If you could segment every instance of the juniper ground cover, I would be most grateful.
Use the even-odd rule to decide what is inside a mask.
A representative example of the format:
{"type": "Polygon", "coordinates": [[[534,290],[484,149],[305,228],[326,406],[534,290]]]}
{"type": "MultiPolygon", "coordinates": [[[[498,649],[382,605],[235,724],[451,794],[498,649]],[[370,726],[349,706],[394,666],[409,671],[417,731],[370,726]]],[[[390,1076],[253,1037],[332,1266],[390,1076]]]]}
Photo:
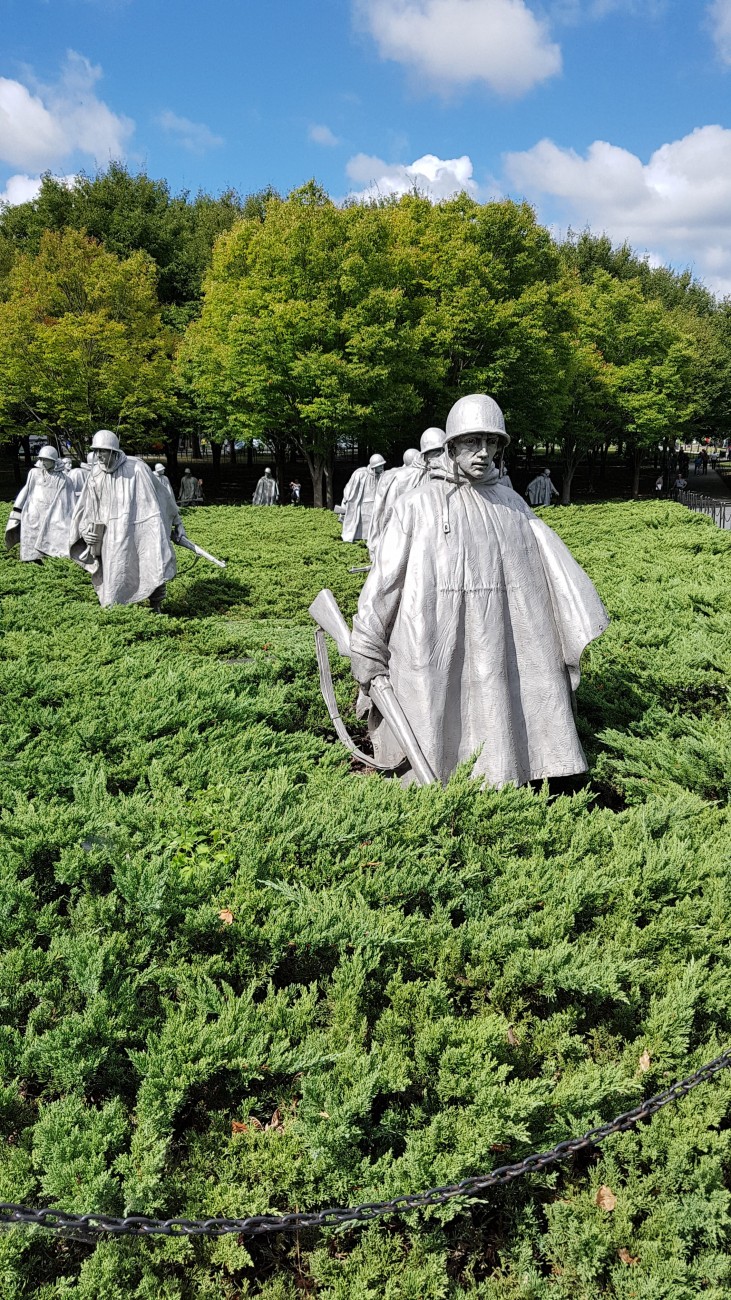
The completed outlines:
{"type": "MultiPolygon", "coordinates": [[[[446,788],[403,791],[397,783],[351,771],[320,702],[307,604],[327,584],[351,614],[362,577],[347,574],[361,550],[339,544],[335,518],[320,511],[200,509],[187,519],[190,535],[231,562],[223,574],[183,557],[164,618],[137,607],[101,612],[85,576],[69,564],[2,561],[0,968],[0,1199],[62,1208],[193,1216],[235,1215],[365,1201],[456,1180],[581,1133],[713,1057],[731,1038],[731,960],[729,648],[731,633],[730,536],[677,506],[654,503],[555,510],[549,518],[597,583],[614,622],[586,655],[578,708],[591,773],[576,789],[481,791],[460,771],[446,788]]],[[[190,1300],[194,1297],[362,1300],[725,1297],[731,1288],[731,1075],[724,1074],[634,1133],[612,1138],[599,1153],[485,1197],[340,1233],[271,1241],[114,1239],[93,1245],[14,1228],[0,1236],[0,1292],[10,1300],[190,1300]]],[[[339,696],[349,722],[354,693],[346,664],[334,658],[339,696]]]]}

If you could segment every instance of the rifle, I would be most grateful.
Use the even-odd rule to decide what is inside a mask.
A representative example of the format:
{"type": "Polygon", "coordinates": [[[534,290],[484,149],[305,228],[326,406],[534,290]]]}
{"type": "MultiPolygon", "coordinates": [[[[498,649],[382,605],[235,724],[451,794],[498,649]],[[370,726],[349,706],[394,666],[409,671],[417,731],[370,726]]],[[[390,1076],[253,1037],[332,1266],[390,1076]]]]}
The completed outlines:
{"type": "MultiPolygon", "coordinates": [[[[393,770],[391,766],[381,764],[359,751],[348,734],[338,712],[323,633],[327,632],[334,640],[342,657],[351,658],[350,632],[333,594],[329,589],[323,589],[309,607],[309,613],[318,625],[315,635],[321,690],[339,738],[353,754],[369,766],[381,771],[393,770]]],[[[424,755],[387,676],[379,675],[370,683],[369,696],[401,747],[413,770],[416,783],[421,786],[439,781],[424,755]]]]}
{"type": "Polygon", "coordinates": [[[193,542],[186,536],[185,536],[175,543],[191,551],[197,556],[206,560],[220,568],[226,568],[226,562],[217,558],[193,542]]]}

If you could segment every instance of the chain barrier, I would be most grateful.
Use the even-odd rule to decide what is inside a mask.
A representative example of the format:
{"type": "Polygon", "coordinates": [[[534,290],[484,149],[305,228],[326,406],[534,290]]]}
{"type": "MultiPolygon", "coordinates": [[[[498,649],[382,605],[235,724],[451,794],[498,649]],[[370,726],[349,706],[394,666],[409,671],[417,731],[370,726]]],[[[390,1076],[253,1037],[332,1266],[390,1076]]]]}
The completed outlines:
{"type": "Polygon", "coordinates": [[[489,1189],[510,1183],[525,1175],[542,1171],[580,1152],[596,1147],[615,1133],[627,1131],[731,1066],[731,1050],[700,1067],[696,1072],[623,1114],[577,1138],[563,1141],[546,1152],[532,1154],[513,1164],[499,1167],[486,1174],[469,1177],[458,1183],[434,1188],[415,1194],[402,1194],[386,1201],[368,1202],[355,1207],[335,1207],[313,1212],[291,1213],[283,1215],[259,1215],[238,1219],[218,1217],[196,1220],[182,1218],[160,1219],[138,1215],[116,1217],[99,1213],[76,1214],[52,1208],[36,1209],[0,1202],[0,1223],[41,1227],[59,1232],[69,1232],[88,1241],[105,1234],[146,1236],[161,1235],[180,1237],[205,1236],[219,1237],[228,1234],[259,1236],[367,1222],[379,1217],[442,1204],[457,1198],[469,1198],[489,1189]]]}

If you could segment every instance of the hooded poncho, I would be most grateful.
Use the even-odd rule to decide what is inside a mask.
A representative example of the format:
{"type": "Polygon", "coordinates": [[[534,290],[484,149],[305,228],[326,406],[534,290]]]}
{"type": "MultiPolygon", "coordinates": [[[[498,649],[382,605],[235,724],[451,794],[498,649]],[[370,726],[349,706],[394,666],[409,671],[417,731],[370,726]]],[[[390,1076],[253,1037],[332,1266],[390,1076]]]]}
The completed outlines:
{"type": "Polygon", "coordinates": [[[541,474],[532,479],[525,491],[531,506],[544,506],[551,505],[553,496],[558,495],[558,491],[555,487],[550,476],[545,474],[541,474]]]}
{"type": "Polygon", "coordinates": [[[419,485],[427,472],[425,464],[421,458],[417,458],[411,465],[403,465],[383,473],[378,482],[368,533],[368,549],[373,554],[379,538],[384,531],[389,521],[395,505],[400,496],[419,485]]]}
{"type": "Polygon", "coordinates": [[[251,504],[258,505],[274,506],[278,502],[279,496],[279,492],[277,483],[273,476],[265,474],[258,480],[251,504]]]}
{"type": "Polygon", "coordinates": [[[21,512],[19,539],[17,525],[6,533],[6,546],[10,547],[20,540],[20,559],[24,561],[38,560],[47,557],[69,558],[69,535],[75,500],[73,486],[65,470],[59,467],[50,473],[41,467],[31,469],[25,484],[14,503],[14,510],[21,512]]]}
{"type": "MultiPolygon", "coordinates": [[[[443,477],[430,478],[396,502],[360,598],[351,641],[352,674],[365,687],[377,674],[388,672],[396,695],[428,761],[441,780],[446,780],[458,764],[476,755],[473,772],[494,787],[581,772],[587,765],[574,723],[573,691],[578,687],[580,654],[608,626],[608,616],[592,583],[557,536],[493,470],[485,483],[456,485],[443,477]]],[[[377,760],[397,765],[402,754],[379,716],[372,708],[369,721],[377,760]]]]}
{"type": "Polygon", "coordinates": [[[137,603],[147,598],[160,586],[175,577],[177,561],[169,538],[177,506],[144,462],[120,452],[114,470],[108,474],[96,465],[88,476],[71,522],[70,555],[89,572],[101,606],[137,603]],[[106,525],[99,559],[92,556],[84,538],[90,524],[97,521],[106,525]]]}
{"type": "Polygon", "coordinates": [[[348,481],[343,492],[341,508],[342,512],[342,541],[353,542],[360,540],[368,541],[375,500],[380,478],[369,465],[355,470],[348,481]]]}

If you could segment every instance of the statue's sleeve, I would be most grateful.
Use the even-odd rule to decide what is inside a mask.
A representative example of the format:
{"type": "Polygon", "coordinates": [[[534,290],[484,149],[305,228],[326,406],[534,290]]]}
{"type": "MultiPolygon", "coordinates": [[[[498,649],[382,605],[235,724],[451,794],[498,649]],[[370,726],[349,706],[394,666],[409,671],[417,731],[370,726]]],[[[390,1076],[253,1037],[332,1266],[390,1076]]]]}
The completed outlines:
{"type": "Polygon", "coordinates": [[[398,505],[394,511],[380,539],[376,557],[361,594],[351,636],[351,669],[356,680],[366,689],[375,676],[388,673],[390,636],[399,610],[411,547],[412,517],[410,512],[398,505]]]}

